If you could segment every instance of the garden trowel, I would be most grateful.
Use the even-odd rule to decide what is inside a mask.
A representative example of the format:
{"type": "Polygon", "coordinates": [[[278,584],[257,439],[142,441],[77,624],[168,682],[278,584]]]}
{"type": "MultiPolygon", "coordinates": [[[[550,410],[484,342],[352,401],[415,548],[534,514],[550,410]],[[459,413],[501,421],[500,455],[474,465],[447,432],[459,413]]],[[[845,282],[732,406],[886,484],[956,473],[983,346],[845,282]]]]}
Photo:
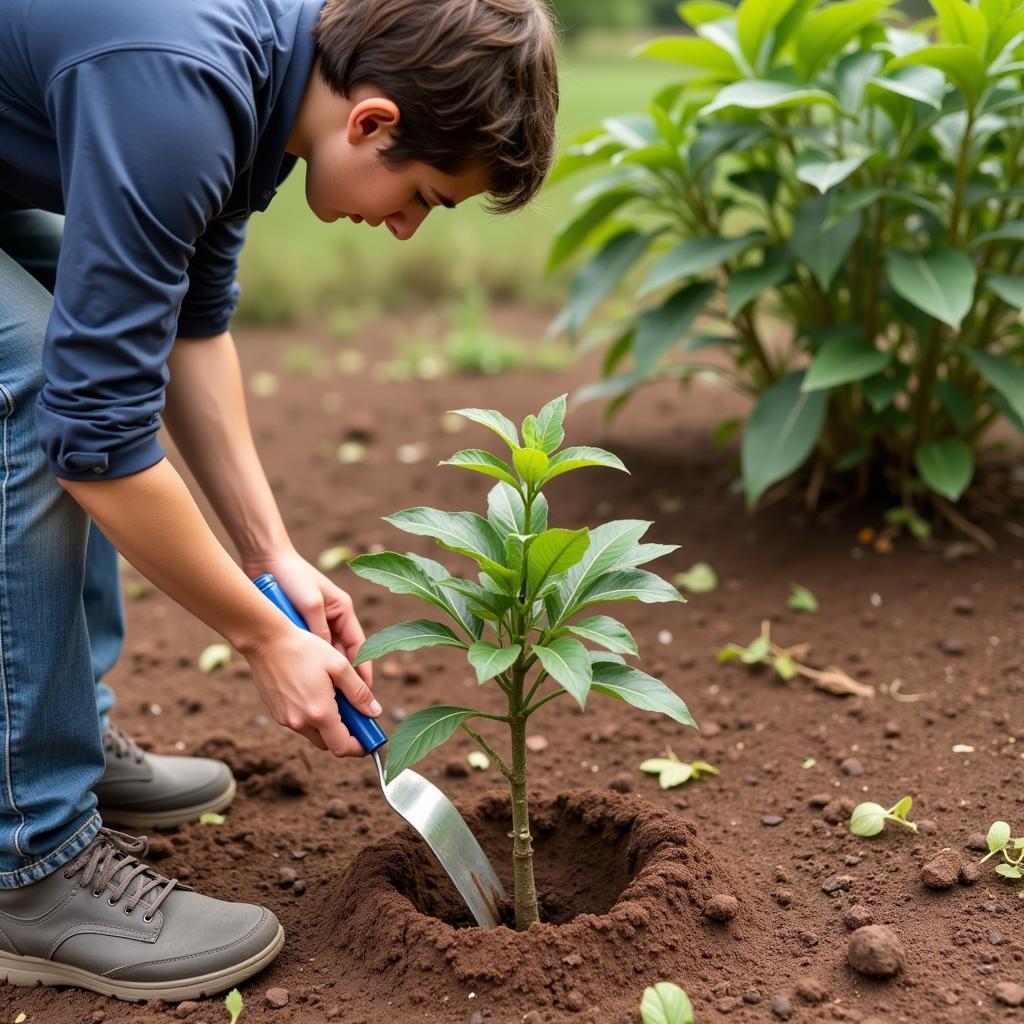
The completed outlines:
{"type": "MultiPolygon", "coordinates": [[[[506,898],[502,884],[477,840],[451,801],[434,785],[418,773],[407,769],[387,784],[379,752],[389,739],[375,720],[362,714],[352,706],[341,692],[336,689],[335,697],[342,721],[375,762],[385,798],[392,808],[416,830],[431,849],[459,892],[480,927],[493,928],[500,924],[497,903],[506,898]]],[[[253,582],[296,626],[308,631],[308,627],[271,574],[263,574],[253,582]]]]}

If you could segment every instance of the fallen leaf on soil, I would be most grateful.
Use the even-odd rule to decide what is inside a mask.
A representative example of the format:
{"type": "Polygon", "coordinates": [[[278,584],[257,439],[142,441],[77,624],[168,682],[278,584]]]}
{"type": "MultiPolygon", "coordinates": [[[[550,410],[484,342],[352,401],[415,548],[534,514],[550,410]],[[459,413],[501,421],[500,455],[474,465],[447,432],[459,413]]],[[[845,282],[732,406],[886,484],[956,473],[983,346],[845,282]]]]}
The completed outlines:
{"type": "Polygon", "coordinates": [[[204,675],[228,664],[231,659],[231,650],[228,645],[219,643],[207,646],[201,653],[198,659],[198,668],[204,675]]]}

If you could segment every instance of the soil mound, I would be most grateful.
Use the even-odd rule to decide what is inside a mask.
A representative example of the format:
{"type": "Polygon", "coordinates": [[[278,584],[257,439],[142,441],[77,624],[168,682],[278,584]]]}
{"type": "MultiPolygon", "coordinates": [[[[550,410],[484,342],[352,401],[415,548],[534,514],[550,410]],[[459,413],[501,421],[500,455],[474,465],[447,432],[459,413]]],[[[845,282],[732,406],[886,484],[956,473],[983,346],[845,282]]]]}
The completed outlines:
{"type": "MultiPolygon", "coordinates": [[[[764,970],[768,932],[755,898],[699,837],[693,822],[641,799],[604,790],[580,789],[534,800],[531,823],[542,922],[523,933],[506,926],[491,930],[477,929],[447,877],[414,831],[404,829],[361,851],[334,891],[338,897],[323,907],[323,919],[333,931],[344,920],[339,968],[348,982],[382,991],[396,1009],[439,1005],[485,1007],[493,996],[502,1013],[548,1007],[577,1012],[600,1005],[605,1013],[614,1005],[635,1009],[644,985],[667,977],[698,992],[729,978],[764,970]],[[729,921],[714,921],[707,911],[722,903],[721,897],[734,897],[735,914],[729,921]]],[[[466,817],[511,895],[510,802],[506,794],[488,794],[466,817]]]]}

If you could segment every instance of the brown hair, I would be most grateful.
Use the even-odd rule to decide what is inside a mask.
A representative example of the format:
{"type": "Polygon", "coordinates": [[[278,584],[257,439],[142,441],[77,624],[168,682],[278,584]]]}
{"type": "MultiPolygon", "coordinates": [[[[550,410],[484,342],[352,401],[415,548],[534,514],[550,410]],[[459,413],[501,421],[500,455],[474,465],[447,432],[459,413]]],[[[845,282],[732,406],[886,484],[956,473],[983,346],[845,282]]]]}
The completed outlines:
{"type": "Polygon", "coordinates": [[[477,161],[486,167],[492,211],[504,213],[521,208],[535,196],[551,166],[555,149],[555,121],[559,101],[555,33],[545,0],[327,0],[315,30],[320,72],[328,87],[345,97],[359,84],[373,84],[399,106],[402,116],[383,159],[392,167],[420,160],[447,174],[459,174],[477,161]]]}

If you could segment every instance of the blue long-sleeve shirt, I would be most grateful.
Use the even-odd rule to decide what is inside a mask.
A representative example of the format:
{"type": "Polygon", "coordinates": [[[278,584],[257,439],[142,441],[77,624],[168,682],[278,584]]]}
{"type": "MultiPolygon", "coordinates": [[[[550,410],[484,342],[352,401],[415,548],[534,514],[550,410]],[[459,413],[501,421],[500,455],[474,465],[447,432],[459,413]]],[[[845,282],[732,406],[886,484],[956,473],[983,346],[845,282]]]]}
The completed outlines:
{"type": "Polygon", "coordinates": [[[4,0],[0,24],[0,207],[38,208],[66,214],[52,313],[43,350],[43,385],[36,408],[37,434],[55,475],[69,479],[117,478],[144,470],[164,457],[157,436],[168,375],[166,362],[175,337],[203,337],[224,331],[237,300],[236,269],[248,215],[267,206],[296,159],[284,151],[314,60],[313,28],[323,0],[4,0]]]}

